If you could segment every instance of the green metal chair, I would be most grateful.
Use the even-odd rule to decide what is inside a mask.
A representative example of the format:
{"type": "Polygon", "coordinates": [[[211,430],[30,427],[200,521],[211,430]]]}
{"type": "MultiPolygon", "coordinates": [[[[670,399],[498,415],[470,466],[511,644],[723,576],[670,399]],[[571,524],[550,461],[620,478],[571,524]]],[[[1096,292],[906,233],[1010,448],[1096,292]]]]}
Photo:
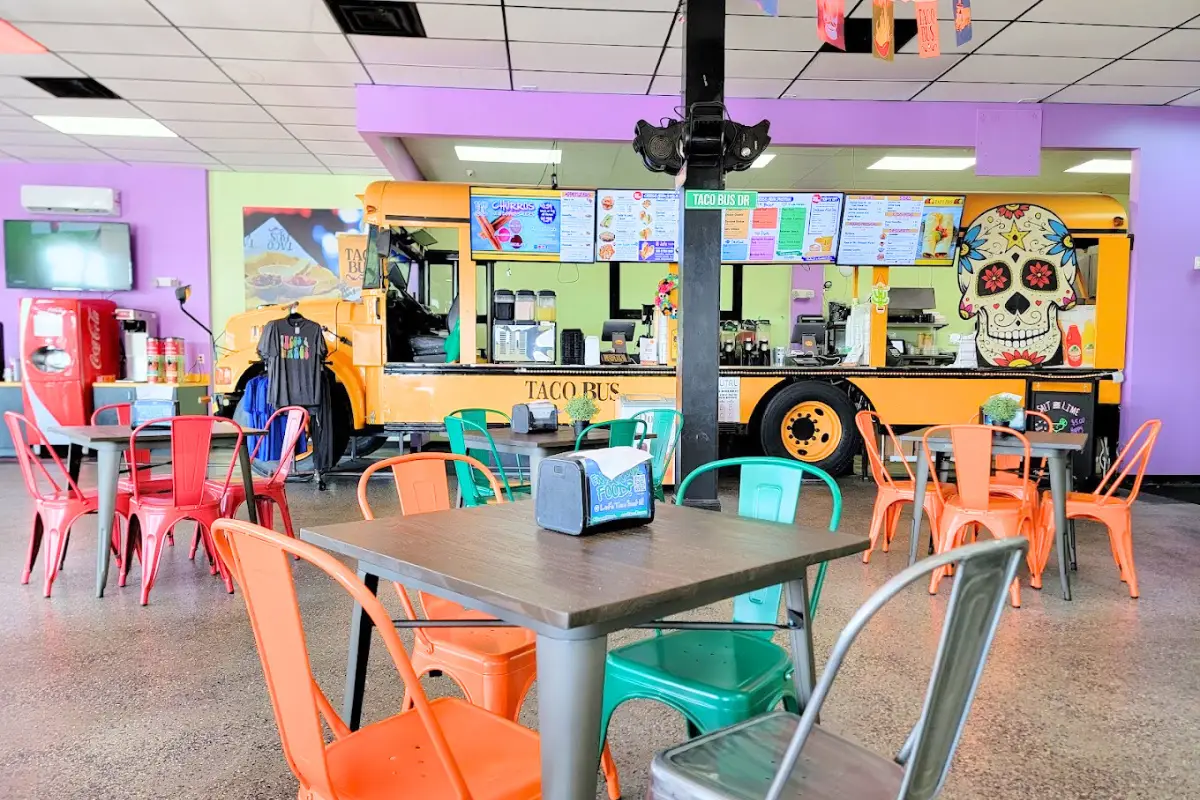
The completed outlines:
{"type": "Polygon", "coordinates": [[[629,446],[640,446],[649,431],[648,423],[641,419],[614,419],[589,425],[578,434],[576,439],[575,450],[581,449],[582,442],[592,430],[605,428],[609,430],[608,447],[629,446]]]}
{"type": "Polygon", "coordinates": [[[634,414],[632,418],[645,420],[654,436],[647,441],[651,455],[655,498],[661,501],[666,499],[663,487],[663,479],[681,435],[684,417],[681,413],[673,409],[662,408],[660,409],[649,409],[634,414]]]}
{"type": "MultiPolygon", "coordinates": [[[[611,651],[606,660],[601,735],[603,743],[612,714],[621,703],[633,699],[652,699],[672,707],[685,717],[690,736],[705,734],[767,712],[782,702],[786,710],[799,712],[791,677],[792,663],[788,651],[772,642],[770,632],[682,630],[656,635],[611,651]]],[[[803,477],[807,474],[821,479],[829,487],[833,500],[829,529],[835,532],[841,519],[842,499],[838,486],[826,472],[803,462],[769,457],[731,458],[710,463],[693,471],[679,485],[675,502],[681,505],[691,482],[701,474],[727,466],[741,466],[738,506],[738,516],[788,524],[794,523],[803,477]]],[[[774,586],[738,596],[734,601],[734,622],[777,624],[783,587],[774,586]]],[[[827,566],[820,565],[809,603],[810,618],[815,613],[827,566]]],[[[610,781],[610,797],[620,796],[610,781]]]]}
{"type": "MultiPolygon", "coordinates": [[[[452,453],[470,456],[493,468],[495,475],[501,484],[508,500],[513,502],[516,495],[528,495],[533,491],[530,484],[518,482],[511,482],[508,478],[493,440],[485,425],[481,425],[459,416],[446,416],[444,420],[452,453]],[[482,435],[489,445],[489,449],[468,448],[464,437],[469,433],[482,435]],[[480,453],[485,457],[479,458],[475,453],[480,453]]],[[[455,474],[460,487],[473,486],[475,495],[485,502],[495,496],[485,476],[478,475],[465,463],[455,461],[455,474]]],[[[468,493],[460,488],[464,500],[468,493]]]]}

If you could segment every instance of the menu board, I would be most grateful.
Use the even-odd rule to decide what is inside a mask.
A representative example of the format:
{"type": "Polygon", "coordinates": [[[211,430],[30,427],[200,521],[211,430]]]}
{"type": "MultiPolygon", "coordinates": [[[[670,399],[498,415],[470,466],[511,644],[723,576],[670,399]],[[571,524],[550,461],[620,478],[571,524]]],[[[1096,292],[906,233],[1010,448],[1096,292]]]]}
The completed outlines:
{"type": "Polygon", "coordinates": [[[675,190],[655,191],[599,189],[597,193],[597,259],[602,262],[614,261],[629,262],[671,262],[677,260],[677,241],[679,225],[679,195],[675,190]]]}
{"type": "Polygon", "coordinates": [[[914,265],[951,266],[955,263],[957,231],[961,223],[965,200],[962,196],[886,195],[848,195],[837,259],[838,264],[850,266],[909,266],[914,265]]]}
{"type": "Polygon", "coordinates": [[[470,205],[471,257],[477,261],[555,261],[589,263],[594,261],[595,245],[595,192],[590,190],[553,190],[470,187],[470,205]]]}
{"type": "Polygon", "coordinates": [[[727,263],[833,263],[835,259],[844,195],[840,193],[770,193],[758,192],[757,205],[753,210],[725,209],[722,214],[722,237],[721,260],[727,263]]]}

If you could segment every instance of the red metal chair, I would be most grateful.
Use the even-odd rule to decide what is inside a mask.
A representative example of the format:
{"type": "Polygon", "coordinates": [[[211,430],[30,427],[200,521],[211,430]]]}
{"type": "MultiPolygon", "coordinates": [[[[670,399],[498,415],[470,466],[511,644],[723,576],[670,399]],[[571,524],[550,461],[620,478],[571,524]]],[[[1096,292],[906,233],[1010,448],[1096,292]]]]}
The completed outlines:
{"type": "MultiPolygon", "coordinates": [[[[228,591],[233,592],[232,578],[212,544],[211,526],[221,515],[222,502],[231,478],[243,437],[242,428],[232,421],[215,417],[195,415],[150,420],[134,430],[130,438],[130,449],[135,451],[138,435],[149,426],[170,425],[172,471],[170,492],[148,495],[134,481],[130,509],[131,515],[123,555],[131,552],[140,542],[142,572],[141,603],[145,605],[156,577],[165,537],[178,522],[189,520],[197,523],[214,574],[219,571],[228,591]],[[210,482],[207,477],[213,430],[218,426],[234,426],[237,435],[223,482],[210,482]]],[[[128,559],[124,557],[118,584],[124,587],[128,572],[128,559]]]]}
{"type": "MultiPolygon", "coordinates": [[[[118,492],[131,496],[134,479],[139,482],[141,490],[146,493],[155,493],[171,491],[171,476],[152,476],[151,471],[151,452],[146,449],[125,451],[125,460],[131,476],[118,478],[118,492]]],[[[132,427],[132,403],[113,403],[96,408],[90,419],[91,425],[100,425],[99,419],[102,414],[110,411],[114,413],[120,426],[132,427]]]]}
{"type": "MultiPolygon", "coordinates": [[[[50,597],[52,585],[61,566],[72,525],[83,515],[98,512],[97,492],[81,490],[42,433],[33,422],[21,415],[11,411],[4,414],[25,484],[35,503],[35,517],[26,561],[20,582],[28,585],[43,539],[48,539],[44,564],[44,597],[50,597]],[[45,461],[32,452],[32,447],[40,447],[50,454],[57,478],[47,469],[45,461]]],[[[122,527],[119,521],[129,513],[128,499],[118,495],[112,545],[118,554],[118,565],[122,563],[120,549],[117,545],[122,527]]]]}

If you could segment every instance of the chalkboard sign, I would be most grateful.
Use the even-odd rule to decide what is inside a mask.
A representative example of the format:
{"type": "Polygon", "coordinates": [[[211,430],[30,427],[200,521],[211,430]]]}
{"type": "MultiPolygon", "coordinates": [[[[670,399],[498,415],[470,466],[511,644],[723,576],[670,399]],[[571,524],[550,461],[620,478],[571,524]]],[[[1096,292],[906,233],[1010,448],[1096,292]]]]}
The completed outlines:
{"type": "MultiPolygon", "coordinates": [[[[1088,439],[1083,451],[1073,457],[1073,472],[1077,483],[1090,480],[1094,474],[1094,440],[1096,409],[1095,392],[1090,390],[1086,392],[1074,391],[1033,389],[1031,408],[1046,414],[1053,422],[1053,430],[1057,432],[1086,434],[1088,439]]],[[[1046,426],[1043,420],[1031,419],[1028,424],[1029,430],[1041,430],[1046,426]]]]}

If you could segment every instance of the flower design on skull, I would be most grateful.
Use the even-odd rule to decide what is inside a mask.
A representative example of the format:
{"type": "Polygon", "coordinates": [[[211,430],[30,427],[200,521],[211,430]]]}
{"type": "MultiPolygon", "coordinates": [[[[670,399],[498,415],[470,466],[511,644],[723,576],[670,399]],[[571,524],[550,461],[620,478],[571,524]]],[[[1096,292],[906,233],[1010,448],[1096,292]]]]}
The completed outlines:
{"type": "Polygon", "coordinates": [[[1077,259],[1071,234],[1064,224],[1056,219],[1050,219],[1049,223],[1052,233],[1043,235],[1045,239],[1051,242],[1054,246],[1047,251],[1047,255],[1053,255],[1062,254],[1061,265],[1068,265],[1077,266],[1077,259]]]}
{"type": "Polygon", "coordinates": [[[1031,206],[1028,204],[1017,204],[1007,204],[996,209],[997,213],[1004,218],[1013,220],[1020,219],[1024,214],[1030,210],[1031,206]]]}
{"type": "Polygon", "coordinates": [[[981,277],[982,282],[989,292],[995,292],[1003,290],[1007,284],[1008,280],[1008,276],[1001,267],[995,266],[989,268],[984,271],[981,277]]]}
{"type": "Polygon", "coordinates": [[[959,247],[959,270],[972,274],[974,269],[970,260],[984,260],[984,255],[979,248],[981,242],[980,235],[981,225],[975,225],[967,231],[959,247]]]}
{"type": "Polygon", "coordinates": [[[1010,352],[1003,352],[996,362],[997,366],[1015,367],[1026,367],[1038,365],[1044,363],[1046,359],[1043,355],[1025,350],[1010,352]]]}
{"type": "Polygon", "coordinates": [[[1027,270],[1026,283],[1032,288],[1044,288],[1052,282],[1053,274],[1050,266],[1044,263],[1038,262],[1033,262],[1027,270]]]}

